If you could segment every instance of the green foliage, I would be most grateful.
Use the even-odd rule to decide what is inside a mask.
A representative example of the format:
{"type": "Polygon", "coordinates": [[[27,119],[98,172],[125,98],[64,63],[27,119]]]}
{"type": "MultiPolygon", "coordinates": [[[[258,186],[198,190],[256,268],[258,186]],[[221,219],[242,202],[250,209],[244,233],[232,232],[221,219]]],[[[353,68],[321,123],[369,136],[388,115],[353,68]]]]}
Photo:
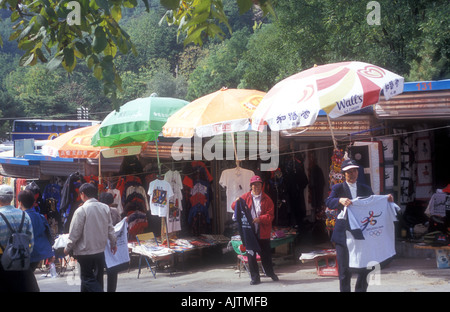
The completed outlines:
{"type": "Polygon", "coordinates": [[[86,60],[95,77],[103,82],[104,93],[110,95],[114,101],[116,97],[116,90],[121,88],[121,81],[113,61],[115,55],[119,51],[124,54],[133,51],[134,47],[127,33],[120,27],[119,22],[122,16],[121,11],[123,7],[136,7],[136,1],[122,0],[109,1],[105,0],[60,1],[42,0],[38,1],[24,0],[18,4],[17,0],[5,0],[1,2],[1,8],[9,8],[12,12],[10,20],[17,23],[13,26],[15,30],[8,39],[17,41],[19,48],[25,51],[19,62],[20,66],[36,65],[38,61],[46,63],[49,70],[53,70],[61,66],[69,73],[73,72],[79,59],[86,60]]]}
{"type": "Polygon", "coordinates": [[[20,0],[0,0],[0,13],[0,34],[4,44],[0,51],[0,112],[2,117],[46,116],[68,118],[80,106],[89,107],[92,118],[100,120],[115,107],[135,98],[157,93],[161,96],[171,96],[191,100],[226,86],[230,88],[251,88],[267,91],[281,79],[312,66],[346,60],[358,60],[376,64],[403,75],[409,80],[433,80],[450,78],[450,7],[447,0],[414,0],[406,1],[379,0],[381,11],[380,25],[368,25],[367,20],[367,1],[297,0],[188,0],[184,1],[176,0],[78,0],[82,14],[79,25],[70,25],[67,18],[72,11],[68,6],[69,0],[20,0]]]}
{"type": "MultiPolygon", "coordinates": [[[[170,10],[166,12],[165,17],[169,24],[178,26],[178,35],[186,36],[183,42],[185,46],[191,43],[201,45],[208,38],[219,38],[224,39],[225,32],[218,25],[225,25],[231,34],[232,30],[224,10],[224,4],[222,0],[183,0],[179,1],[162,1],[165,2],[170,2],[170,4],[165,6],[170,10]]],[[[269,0],[236,0],[239,13],[243,14],[251,9],[253,4],[258,4],[265,14],[270,13],[274,15],[275,13],[269,0]]]]}
{"type": "Polygon", "coordinates": [[[189,85],[187,99],[192,100],[201,96],[218,90],[224,87],[233,88],[237,88],[244,73],[244,68],[238,66],[240,60],[246,49],[249,34],[247,30],[235,31],[231,38],[226,40],[222,43],[214,45],[210,47],[208,57],[201,61],[196,69],[192,73],[189,78],[189,85]]]}
{"type": "MultiPolygon", "coordinates": [[[[76,1],[60,0],[1,0],[0,9],[9,9],[12,13],[9,20],[14,24],[14,31],[9,37],[9,41],[17,41],[18,47],[24,51],[18,63],[22,66],[35,65],[39,62],[46,63],[49,70],[53,70],[61,66],[69,73],[73,72],[79,60],[85,60],[88,67],[96,78],[102,82],[104,94],[109,95],[113,102],[116,109],[118,105],[117,96],[117,90],[122,90],[122,80],[115,64],[114,59],[119,52],[124,55],[132,52],[137,55],[136,49],[129,35],[119,24],[122,18],[122,11],[127,8],[135,8],[138,0],[80,0],[76,1]]],[[[192,43],[201,44],[206,37],[222,37],[223,32],[217,24],[225,24],[231,30],[223,6],[222,0],[159,0],[160,4],[167,8],[166,18],[171,23],[179,26],[178,31],[179,35],[183,33],[185,44],[192,43]]],[[[251,0],[242,0],[237,2],[242,13],[248,10],[251,0]]],[[[259,0],[261,7],[268,13],[271,9],[270,0],[259,0]]],[[[148,12],[150,5],[148,0],[142,0],[148,12]]],[[[167,52],[165,45],[153,46],[167,52]]]]}
{"type": "Polygon", "coordinates": [[[283,40],[283,32],[274,24],[264,25],[255,31],[254,35],[250,37],[246,51],[244,52],[239,64],[243,71],[239,85],[240,88],[256,89],[264,91],[268,91],[276,82],[300,70],[301,68],[301,60],[296,57],[288,43],[283,40]]]}

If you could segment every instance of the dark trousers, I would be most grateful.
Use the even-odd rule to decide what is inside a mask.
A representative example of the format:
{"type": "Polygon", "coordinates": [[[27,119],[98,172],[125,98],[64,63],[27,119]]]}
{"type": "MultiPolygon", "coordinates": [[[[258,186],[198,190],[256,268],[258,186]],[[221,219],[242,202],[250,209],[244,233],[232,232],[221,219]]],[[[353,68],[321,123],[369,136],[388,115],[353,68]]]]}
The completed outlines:
{"type": "MultiPolygon", "coordinates": [[[[5,271],[0,263],[0,293],[11,292],[39,292],[40,290],[37,281],[33,272],[31,268],[27,270],[23,271],[5,271]]],[[[1,260],[1,254],[0,257],[1,260]]]]}
{"type": "Polygon", "coordinates": [[[115,292],[117,287],[118,275],[120,271],[120,270],[119,266],[115,267],[109,268],[106,269],[107,277],[107,292],[115,292]]]}
{"type": "MultiPolygon", "coordinates": [[[[274,275],[272,260],[272,254],[270,244],[270,239],[258,239],[258,242],[261,249],[261,253],[259,253],[264,271],[266,275],[270,277],[274,275]]],[[[251,277],[252,281],[259,281],[260,279],[259,268],[256,257],[256,252],[253,256],[247,253],[250,272],[251,277]]]]}
{"type": "Polygon", "coordinates": [[[105,264],[104,254],[102,251],[101,253],[90,255],[77,255],[76,258],[80,266],[81,292],[104,292],[103,284],[104,262],[105,264]]]}
{"type": "Polygon", "coordinates": [[[365,269],[351,269],[349,266],[349,252],[347,246],[340,244],[336,244],[336,254],[338,266],[339,274],[339,283],[341,292],[351,292],[351,281],[352,273],[355,273],[357,275],[357,279],[355,287],[355,292],[366,292],[368,287],[368,283],[367,278],[371,270],[365,269]]]}
{"type": "Polygon", "coordinates": [[[29,269],[25,271],[4,271],[3,268],[0,268],[0,293],[11,292],[39,292],[40,290],[37,282],[33,272],[29,269]]]}

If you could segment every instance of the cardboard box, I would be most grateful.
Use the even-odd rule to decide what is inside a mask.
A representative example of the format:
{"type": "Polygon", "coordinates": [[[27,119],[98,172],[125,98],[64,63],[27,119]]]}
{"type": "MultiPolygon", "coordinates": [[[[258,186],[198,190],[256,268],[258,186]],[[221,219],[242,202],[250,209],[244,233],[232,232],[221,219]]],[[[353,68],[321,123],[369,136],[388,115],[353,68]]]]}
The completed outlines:
{"type": "Polygon", "coordinates": [[[436,257],[437,267],[440,268],[450,268],[450,251],[446,250],[438,249],[436,249],[436,257]]]}

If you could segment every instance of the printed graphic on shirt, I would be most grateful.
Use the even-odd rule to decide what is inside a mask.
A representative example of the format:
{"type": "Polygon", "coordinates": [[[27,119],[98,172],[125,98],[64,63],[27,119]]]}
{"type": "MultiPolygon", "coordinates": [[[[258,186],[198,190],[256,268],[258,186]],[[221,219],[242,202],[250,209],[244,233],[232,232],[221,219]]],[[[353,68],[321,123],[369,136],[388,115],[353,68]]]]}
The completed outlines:
{"type": "Polygon", "coordinates": [[[369,225],[374,226],[377,224],[377,220],[382,214],[382,212],[378,213],[380,214],[375,215],[374,211],[370,211],[368,212],[369,216],[362,219],[361,223],[362,225],[361,229],[362,231],[366,230],[367,226],[369,225]]]}
{"type": "Polygon", "coordinates": [[[353,204],[348,207],[347,214],[349,225],[352,232],[346,231],[346,242],[349,252],[349,266],[352,268],[365,268],[371,263],[381,263],[396,254],[395,245],[395,227],[394,222],[397,221],[397,212],[401,209],[393,203],[388,202],[386,195],[374,195],[364,199],[354,199],[353,204]],[[359,237],[357,230],[362,232],[363,237],[359,237]]]}
{"type": "Polygon", "coordinates": [[[167,191],[163,189],[157,187],[153,190],[152,203],[153,204],[157,205],[166,206],[167,204],[167,191]]]}

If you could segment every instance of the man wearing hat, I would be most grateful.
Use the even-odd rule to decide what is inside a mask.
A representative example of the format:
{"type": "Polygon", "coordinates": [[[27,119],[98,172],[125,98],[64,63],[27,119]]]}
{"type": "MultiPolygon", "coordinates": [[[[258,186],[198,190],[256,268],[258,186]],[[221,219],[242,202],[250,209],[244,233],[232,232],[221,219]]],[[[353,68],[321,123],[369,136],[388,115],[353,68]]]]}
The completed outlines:
{"type": "MultiPolygon", "coordinates": [[[[232,204],[232,208],[234,211],[238,200],[241,199],[245,201],[246,205],[251,212],[252,217],[257,239],[260,249],[259,255],[266,275],[270,277],[275,281],[278,281],[278,277],[274,272],[272,262],[272,256],[270,244],[270,239],[272,227],[272,222],[274,218],[274,204],[270,197],[262,191],[262,178],[256,175],[250,179],[251,191],[244,194],[232,204]]],[[[256,256],[256,252],[252,255],[248,254],[248,257],[251,279],[250,285],[255,285],[260,283],[259,267],[258,266],[256,256]]]]}
{"type": "MultiPolygon", "coordinates": [[[[18,230],[22,219],[22,215],[25,214],[24,223],[22,228],[22,232],[26,233],[30,236],[31,252],[34,245],[34,241],[32,223],[30,218],[27,214],[11,205],[14,197],[14,192],[11,186],[7,185],[0,185],[0,212],[8,221],[13,229],[18,230]]],[[[34,275],[31,269],[20,271],[5,271],[0,263],[0,293],[7,292],[23,292],[40,291],[34,275]]],[[[4,247],[5,248],[11,234],[11,231],[2,217],[0,217],[0,246],[1,244],[0,252],[1,254],[4,247]]]]}
{"type": "MultiPolygon", "coordinates": [[[[370,186],[357,182],[359,165],[353,160],[349,159],[343,161],[341,168],[345,176],[345,182],[334,185],[329,196],[326,200],[325,203],[329,209],[337,209],[341,211],[336,221],[334,231],[330,240],[336,244],[336,251],[339,274],[340,291],[345,292],[349,292],[352,273],[349,268],[349,254],[346,242],[346,231],[348,228],[348,222],[346,218],[344,208],[352,204],[352,199],[359,197],[366,197],[374,194],[370,186]]],[[[370,271],[364,269],[356,272],[358,276],[354,291],[362,292],[366,291],[368,286],[367,277],[370,271]]]]}

